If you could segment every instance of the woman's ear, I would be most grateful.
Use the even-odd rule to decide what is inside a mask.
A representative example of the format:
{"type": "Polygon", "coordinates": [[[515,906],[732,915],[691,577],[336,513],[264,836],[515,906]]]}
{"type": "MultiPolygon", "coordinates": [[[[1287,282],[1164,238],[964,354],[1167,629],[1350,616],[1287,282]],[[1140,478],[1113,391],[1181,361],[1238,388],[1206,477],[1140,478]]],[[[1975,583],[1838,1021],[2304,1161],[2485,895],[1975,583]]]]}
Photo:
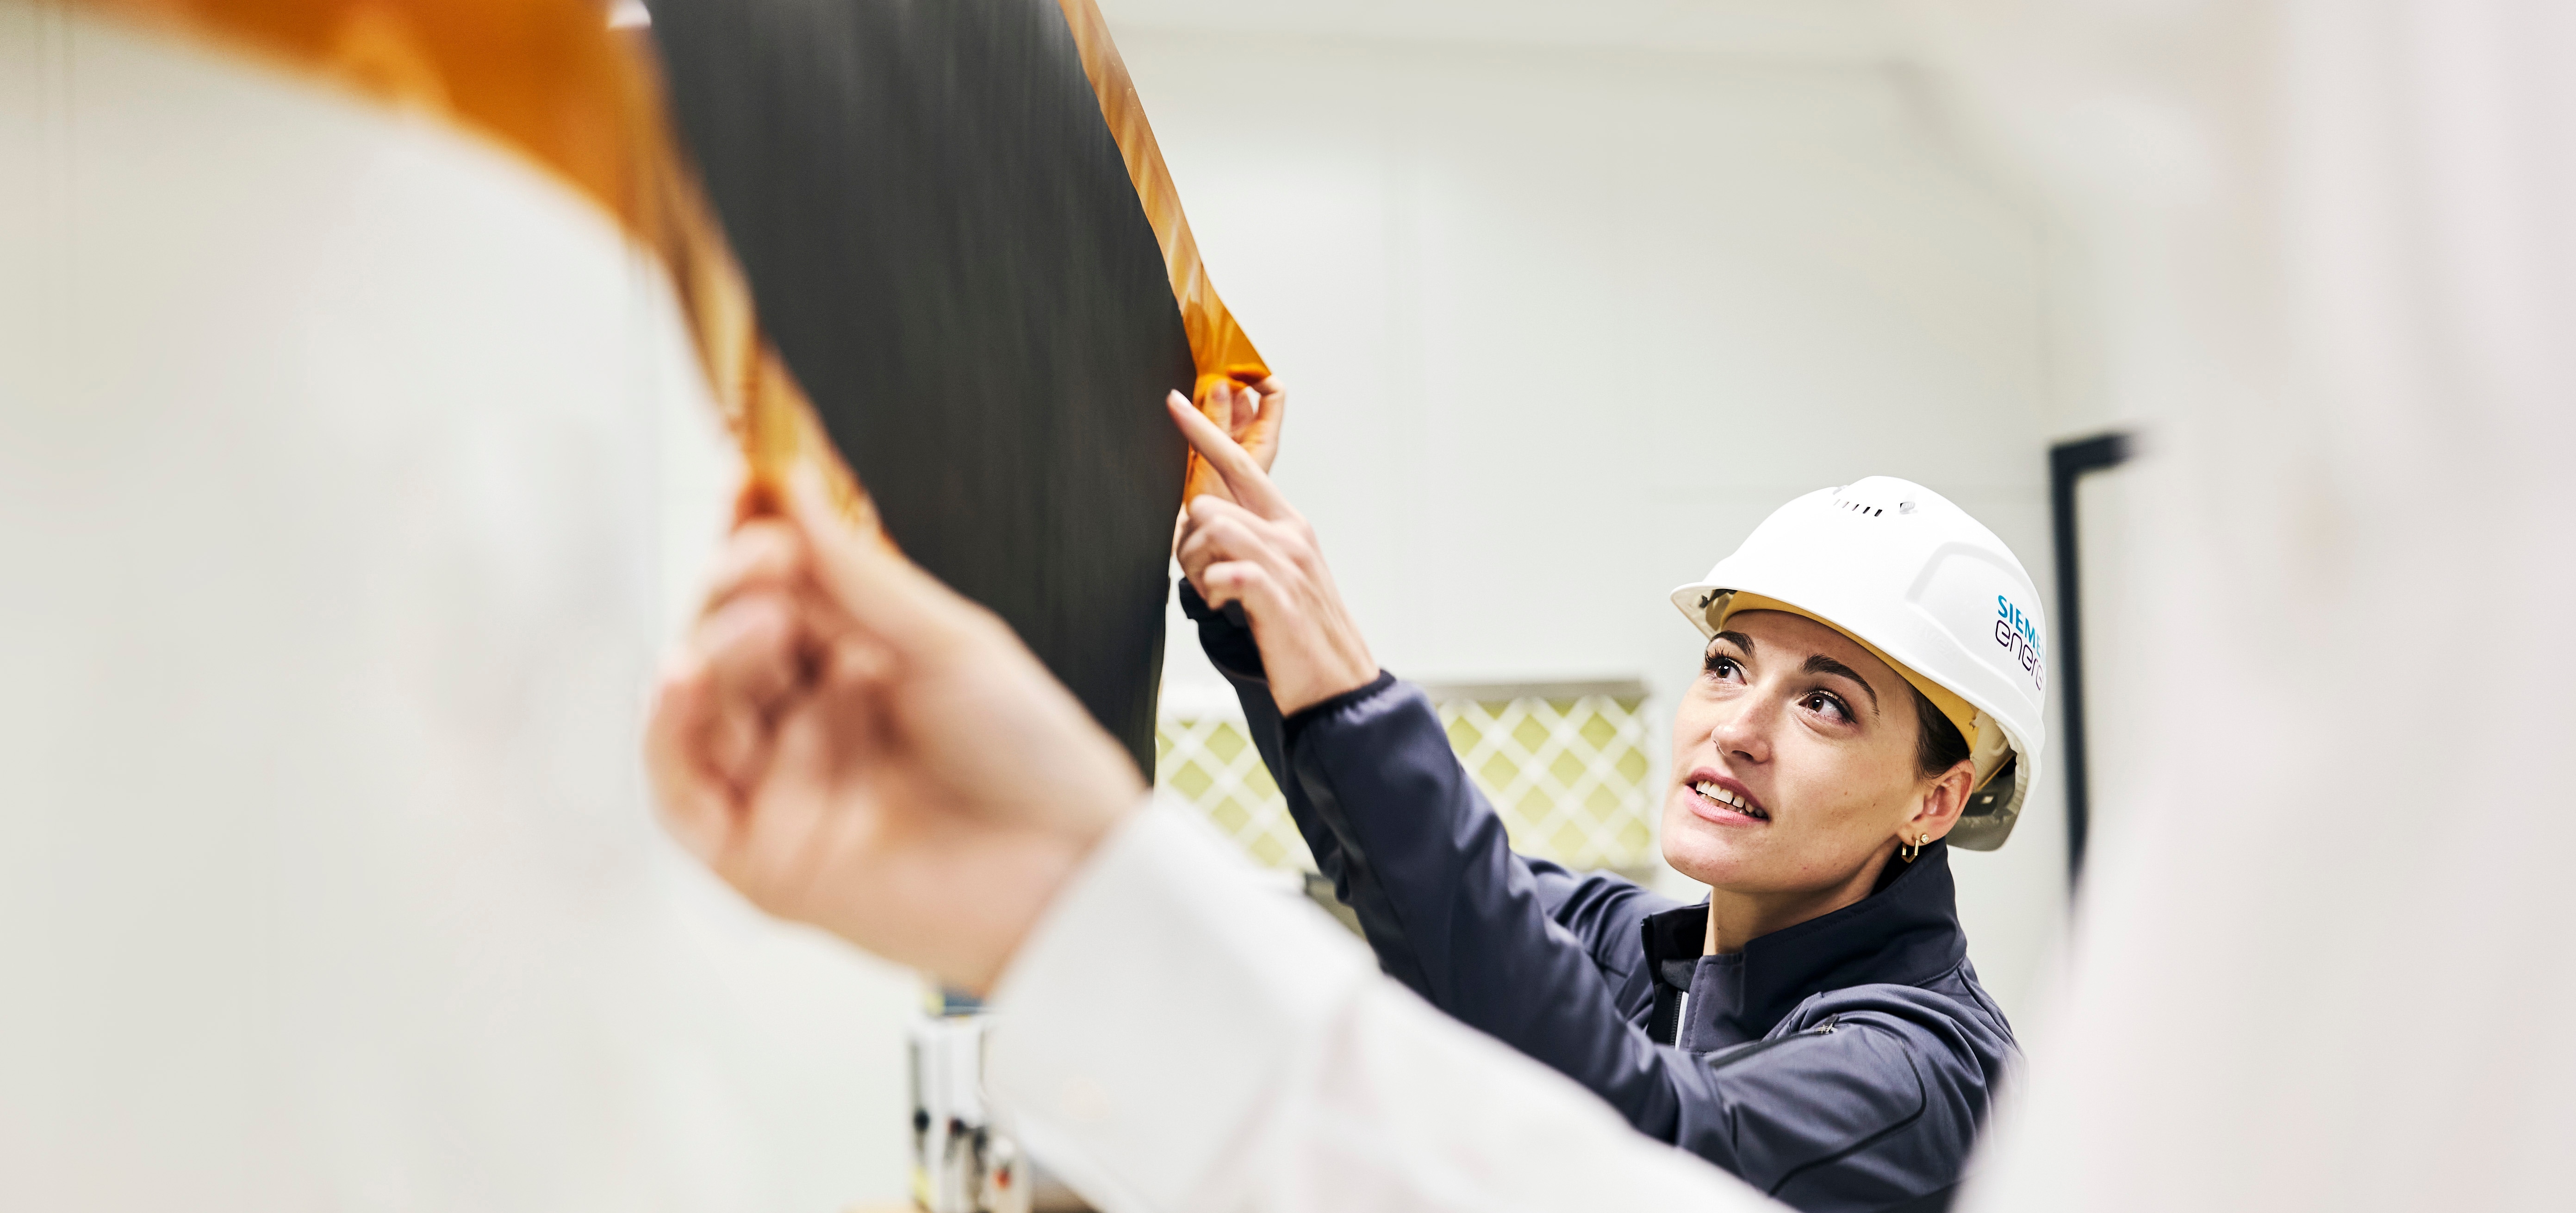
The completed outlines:
{"type": "Polygon", "coordinates": [[[1945,837],[1956,824],[1974,787],[1974,767],[1971,761],[1962,759],[1928,785],[1917,802],[1917,812],[1907,821],[1901,841],[1909,842],[1926,835],[1935,840],[1945,837]]]}

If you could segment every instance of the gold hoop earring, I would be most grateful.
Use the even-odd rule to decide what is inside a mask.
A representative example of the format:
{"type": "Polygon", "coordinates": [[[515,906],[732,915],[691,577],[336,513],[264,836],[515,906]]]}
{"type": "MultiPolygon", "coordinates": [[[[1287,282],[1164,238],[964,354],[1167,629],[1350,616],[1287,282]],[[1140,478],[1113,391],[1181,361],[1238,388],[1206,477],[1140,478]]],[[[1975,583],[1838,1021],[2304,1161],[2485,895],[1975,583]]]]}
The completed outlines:
{"type": "Polygon", "coordinates": [[[1914,862],[1919,855],[1923,846],[1927,845],[1930,840],[1928,833],[1918,835],[1917,841],[1912,844],[1901,844],[1899,851],[1900,858],[1907,863],[1914,862]]]}

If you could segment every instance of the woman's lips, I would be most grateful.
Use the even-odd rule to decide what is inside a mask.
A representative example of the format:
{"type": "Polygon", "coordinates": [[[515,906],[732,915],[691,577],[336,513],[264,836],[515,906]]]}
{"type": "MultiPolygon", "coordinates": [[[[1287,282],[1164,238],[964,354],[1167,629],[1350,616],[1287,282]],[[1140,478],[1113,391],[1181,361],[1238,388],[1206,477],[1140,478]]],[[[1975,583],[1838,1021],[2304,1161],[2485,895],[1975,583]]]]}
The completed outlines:
{"type": "Polygon", "coordinates": [[[1734,826],[1768,824],[1770,814],[1738,785],[1708,772],[1694,772],[1693,777],[1685,782],[1683,787],[1695,815],[1716,824],[1734,826]]]}

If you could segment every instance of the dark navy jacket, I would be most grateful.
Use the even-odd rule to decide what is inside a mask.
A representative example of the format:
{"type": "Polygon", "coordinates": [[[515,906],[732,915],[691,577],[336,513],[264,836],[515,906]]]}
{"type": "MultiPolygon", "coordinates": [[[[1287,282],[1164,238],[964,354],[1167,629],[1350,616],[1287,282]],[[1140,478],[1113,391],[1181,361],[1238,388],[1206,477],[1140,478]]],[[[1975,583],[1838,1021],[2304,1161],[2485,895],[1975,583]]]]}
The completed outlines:
{"type": "Polygon", "coordinates": [[[1685,905],[1608,874],[1581,875],[1510,851],[1503,826],[1464,772],[1428,699],[1390,676],[1281,720],[1249,632],[1215,612],[1184,581],[1180,592],[1211,659],[1235,684],[1254,737],[1323,873],[1357,916],[1385,971],[1446,1012],[1588,1086],[1647,1134],[1695,1152],[1778,1199],[1807,1212],[1940,1207],[1960,1175],[1977,1129],[2017,1050],[2004,1016],[1977,982],[1957,919],[1945,845],[1933,844],[1911,865],[1891,861],[1874,894],[1847,908],[1753,940],[1737,955],[1703,956],[1706,904],[1685,905]]]}

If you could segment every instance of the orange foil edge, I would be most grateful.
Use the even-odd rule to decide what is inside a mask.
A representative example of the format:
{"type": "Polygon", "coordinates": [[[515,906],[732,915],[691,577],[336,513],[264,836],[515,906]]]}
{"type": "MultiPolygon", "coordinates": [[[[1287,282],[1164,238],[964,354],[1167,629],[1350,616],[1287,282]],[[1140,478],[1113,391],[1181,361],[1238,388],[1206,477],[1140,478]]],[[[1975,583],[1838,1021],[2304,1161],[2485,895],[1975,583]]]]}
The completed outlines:
{"type": "MultiPolygon", "coordinates": [[[[1270,375],[1270,370],[1212,285],[1174,184],[1133,83],[1095,0],[1058,0],[1106,122],[1120,150],[1141,205],[1157,237],[1189,341],[1197,374],[1192,396],[1199,409],[1222,428],[1231,428],[1231,419],[1210,408],[1211,388],[1226,383],[1256,384],[1270,375]]],[[[1183,501],[1217,486],[1212,468],[1192,452],[1183,501]]]]}

